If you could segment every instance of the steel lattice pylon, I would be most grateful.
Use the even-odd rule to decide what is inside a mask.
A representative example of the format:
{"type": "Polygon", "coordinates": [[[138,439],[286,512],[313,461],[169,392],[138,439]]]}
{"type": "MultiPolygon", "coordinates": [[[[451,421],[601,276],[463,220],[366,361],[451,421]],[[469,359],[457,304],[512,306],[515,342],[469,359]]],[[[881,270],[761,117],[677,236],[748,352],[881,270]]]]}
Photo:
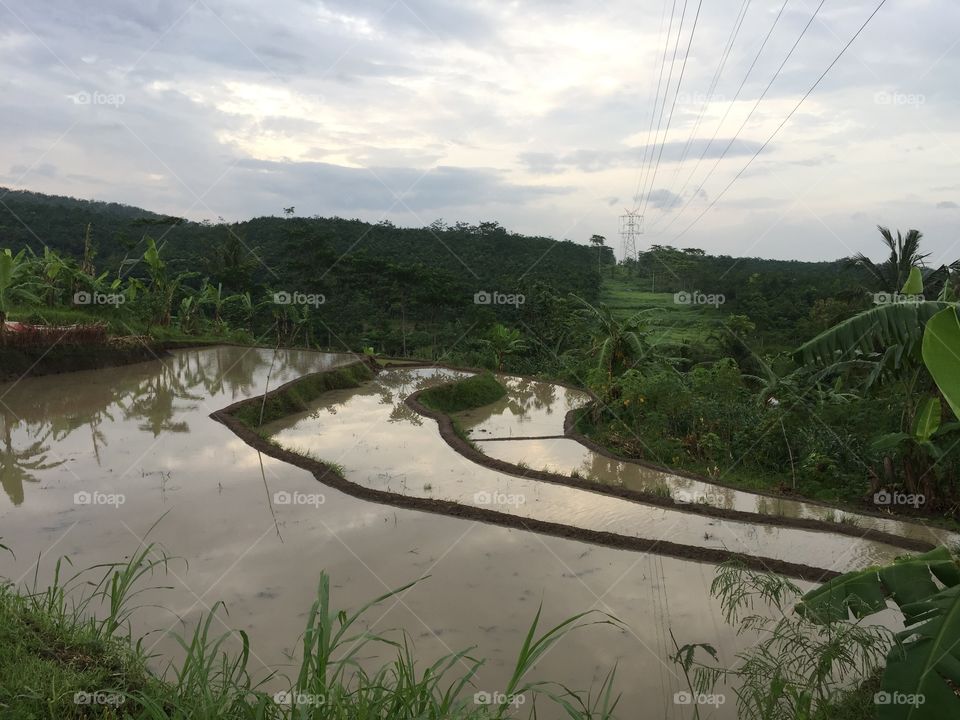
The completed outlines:
{"type": "Polygon", "coordinates": [[[620,233],[622,240],[623,260],[632,259],[637,260],[637,240],[639,236],[643,234],[643,217],[638,210],[625,210],[626,214],[620,216],[620,233]]]}

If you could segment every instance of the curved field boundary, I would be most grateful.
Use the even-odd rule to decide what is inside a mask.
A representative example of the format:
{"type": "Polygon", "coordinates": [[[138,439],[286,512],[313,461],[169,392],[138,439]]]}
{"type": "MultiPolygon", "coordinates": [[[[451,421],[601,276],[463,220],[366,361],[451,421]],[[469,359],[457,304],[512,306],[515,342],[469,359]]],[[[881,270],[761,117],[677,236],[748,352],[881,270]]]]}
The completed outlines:
{"type": "MultiPolygon", "coordinates": [[[[564,419],[564,435],[596,453],[610,459],[701,482],[708,485],[735,490],[746,494],[757,495],[777,500],[787,500],[863,516],[906,523],[934,530],[951,530],[925,522],[923,518],[904,513],[895,515],[888,514],[869,508],[839,506],[825,501],[797,495],[788,495],[760,489],[749,488],[715,479],[685,469],[676,469],[660,464],[616,453],[581,433],[576,428],[576,415],[590,405],[585,405],[568,411],[564,419]]],[[[598,402],[596,397],[589,393],[593,398],[592,402],[598,402]]],[[[931,543],[927,549],[935,547],[931,543]]]]}
{"type": "MultiPolygon", "coordinates": [[[[407,397],[406,404],[417,413],[437,421],[441,436],[451,448],[470,461],[503,473],[571,487],[640,503],[692,514],[756,524],[825,532],[874,541],[909,550],[923,552],[933,549],[935,544],[925,541],[901,536],[870,528],[862,528],[810,518],[798,518],[747,512],[696,503],[679,503],[672,498],[613,485],[605,485],[588,480],[519,466],[485,455],[457,434],[450,416],[425,406],[418,400],[421,390],[407,397]]],[[[625,458],[615,458],[624,462],[635,462],[625,458]]],[[[663,468],[655,468],[667,472],[673,472],[663,468]]]]}
{"type": "MultiPolygon", "coordinates": [[[[579,432],[575,427],[576,413],[588,408],[589,404],[569,410],[564,419],[563,430],[564,436],[579,443],[591,451],[617,461],[628,463],[699,482],[720,488],[725,488],[748,494],[779,500],[787,500],[862,516],[908,523],[933,530],[952,530],[929,523],[925,517],[903,513],[892,515],[869,507],[836,505],[822,500],[780,493],[768,490],[747,487],[709,477],[690,470],[673,468],[665,465],[616,453],[579,432]]],[[[567,382],[520,374],[498,373],[506,377],[555,385],[584,393],[589,397],[591,403],[602,403],[599,397],[589,389],[567,382]]],[[[441,363],[420,360],[409,364],[388,366],[383,369],[396,370],[436,367],[460,372],[479,373],[488,371],[481,368],[458,367],[441,363]]],[[[933,542],[922,546],[897,545],[908,549],[926,551],[936,546],[933,542]]],[[[837,531],[861,538],[854,527],[853,532],[837,531]]],[[[487,442],[490,438],[473,438],[487,442]]],[[[902,537],[887,533],[888,537],[902,537]]]]}
{"type": "MultiPolygon", "coordinates": [[[[668,556],[686,560],[715,564],[737,559],[749,568],[761,572],[771,572],[819,584],[840,575],[836,571],[760,556],[745,555],[725,550],[693,546],[666,541],[631,537],[608,532],[574,527],[558,523],[517,516],[443,500],[408,496],[362,486],[347,480],[338,470],[323,462],[278,446],[262,436],[239,418],[237,414],[248,414],[274,399],[282,397],[302,382],[316,381],[322,376],[342,370],[351,371],[362,365],[368,367],[368,363],[359,361],[338,368],[305,375],[261,395],[240,401],[210,414],[211,418],[223,424],[251,447],[269,456],[311,472],[318,481],[343,493],[359,499],[407,509],[429,512],[613,548],[668,556]]],[[[453,425],[447,417],[443,416],[451,434],[453,425]]]]}

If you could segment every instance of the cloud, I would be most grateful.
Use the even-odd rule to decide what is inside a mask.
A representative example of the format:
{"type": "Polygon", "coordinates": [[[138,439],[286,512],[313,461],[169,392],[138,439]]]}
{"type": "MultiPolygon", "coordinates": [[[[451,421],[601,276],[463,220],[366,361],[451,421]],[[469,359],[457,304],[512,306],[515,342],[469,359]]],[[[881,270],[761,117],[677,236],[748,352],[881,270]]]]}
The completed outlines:
{"type": "MultiPolygon", "coordinates": [[[[654,144],[622,149],[612,150],[579,149],[569,153],[529,152],[521,153],[517,158],[531,171],[541,173],[556,173],[572,170],[595,172],[624,167],[640,167],[644,162],[655,163],[659,156],[661,164],[675,162],[685,158],[698,159],[702,156],[706,159],[720,158],[731,139],[716,139],[711,143],[709,139],[703,138],[685,142],[669,142],[662,145],[654,144]]],[[[726,152],[726,157],[753,156],[761,146],[761,142],[740,139],[726,152]]]]}
{"type": "Polygon", "coordinates": [[[960,208],[960,204],[956,202],[952,201],[942,201],[938,202],[936,207],[939,209],[956,209],[960,208]]]}
{"type": "MultiPolygon", "coordinates": [[[[520,231],[586,240],[593,233],[616,236],[617,217],[637,186],[639,171],[663,152],[647,210],[652,227],[664,215],[675,217],[696,193],[675,231],[719,194],[774,131],[875,5],[867,0],[826,5],[748,122],[741,127],[813,10],[790,4],[735,104],[731,102],[783,0],[754,0],[714,91],[710,82],[734,20],[724,3],[705,3],[680,88],[674,79],[663,116],[655,92],[663,49],[659,0],[611,0],[601,6],[582,0],[462,3],[455,0],[276,0],[268,4],[245,0],[147,2],[58,0],[55,13],[44,3],[10,0],[0,6],[0,155],[10,172],[1,179],[22,188],[120,202],[193,218],[243,218],[295,204],[305,214],[345,214],[419,224],[417,215],[442,211],[448,220],[496,219],[520,231]],[[78,104],[67,98],[84,92],[123,95],[123,105],[78,104]],[[707,174],[735,134],[738,138],[710,178],[707,174]]],[[[752,166],[681,241],[734,254],[752,244],[746,225],[758,237],[783,239],[770,254],[814,257],[830,244],[794,240],[823,230],[813,217],[835,216],[844,236],[870,250],[874,225],[906,217],[926,231],[925,249],[949,248],[951,208],[923,196],[922,188],[943,185],[932,197],[955,196],[948,148],[960,144],[960,96],[949,92],[960,69],[960,54],[950,51],[960,19],[960,4],[943,0],[917,0],[907,12],[884,8],[752,166]],[[797,235],[770,232],[777,210],[797,235]],[[883,37],[897,37],[897,53],[882,52],[883,37]],[[923,97],[923,104],[902,104],[898,97],[923,97]],[[920,189],[916,198],[903,196],[904,185],[920,189]]]]}
{"type": "Polygon", "coordinates": [[[353,168],[318,162],[292,163],[252,160],[242,160],[237,165],[238,174],[231,180],[231,188],[251,184],[260,192],[274,196],[277,203],[293,203],[302,207],[312,207],[319,203],[329,212],[337,213],[367,211],[385,213],[393,210],[418,212],[492,205],[518,205],[544,198],[568,193],[570,188],[511,183],[504,172],[484,168],[440,167],[424,170],[413,168],[353,168]]]}

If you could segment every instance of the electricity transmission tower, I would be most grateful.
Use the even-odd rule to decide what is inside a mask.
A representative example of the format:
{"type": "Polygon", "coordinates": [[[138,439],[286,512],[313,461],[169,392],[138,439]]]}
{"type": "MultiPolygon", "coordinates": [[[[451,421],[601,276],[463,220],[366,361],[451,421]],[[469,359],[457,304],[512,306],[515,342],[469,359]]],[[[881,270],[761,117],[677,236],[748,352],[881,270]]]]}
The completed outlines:
{"type": "Polygon", "coordinates": [[[643,233],[643,216],[638,209],[632,210],[625,210],[626,214],[620,216],[620,233],[622,240],[622,247],[624,260],[630,259],[637,260],[637,240],[643,233]]]}

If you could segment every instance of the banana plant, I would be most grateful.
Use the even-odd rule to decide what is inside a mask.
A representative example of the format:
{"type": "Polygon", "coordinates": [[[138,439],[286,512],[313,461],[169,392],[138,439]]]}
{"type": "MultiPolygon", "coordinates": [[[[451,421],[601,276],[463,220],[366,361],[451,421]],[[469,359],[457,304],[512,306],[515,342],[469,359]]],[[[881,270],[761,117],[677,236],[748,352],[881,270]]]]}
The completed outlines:
{"type": "Polygon", "coordinates": [[[236,302],[244,302],[243,296],[235,294],[224,296],[221,282],[214,287],[209,281],[205,279],[199,293],[198,300],[199,304],[211,306],[213,310],[213,318],[214,324],[219,328],[223,325],[222,314],[227,305],[236,302]]]}
{"type": "Polygon", "coordinates": [[[155,315],[152,319],[162,326],[169,326],[171,318],[171,311],[174,300],[184,280],[196,275],[198,273],[184,272],[171,276],[167,269],[166,262],[162,259],[160,251],[153,238],[147,237],[147,249],[144,254],[143,258],[147,266],[151,281],[150,290],[155,306],[155,315]]]}
{"type": "Polygon", "coordinates": [[[960,686],[960,564],[947,548],[940,547],[925,554],[899,559],[891,565],[846,573],[807,593],[796,606],[797,612],[813,622],[825,626],[848,621],[851,615],[859,620],[887,610],[889,601],[893,602],[903,615],[905,629],[895,635],[895,642],[887,654],[881,682],[881,691],[875,697],[878,720],[938,720],[960,717],[960,697],[953,688],[960,686]]]}
{"type": "Polygon", "coordinates": [[[24,301],[32,303],[39,303],[40,299],[33,293],[33,288],[38,285],[32,274],[32,263],[26,256],[26,250],[22,250],[14,256],[10,249],[4,249],[0,254],[0,332],[4,332],[6,319],[14,301],[24,301]]]}
{"type": "Polygon", "coordinates": [[[923,490],[925,495],[932,495],[931,489],[938,462],[948,454],[949,448],[939,441],[960,430],[960,422],[941,423],[942,407],[939,397],[929,396],[921,403],[915,417],[911,432],[896,432],[883,435],[875,439],[872,444],[872,450],[881,453],[887,453],[892,451],[901,458],[908,490],[915,493],[918,489],[918,481],[922,479],[926,486],[923,490]]]}

